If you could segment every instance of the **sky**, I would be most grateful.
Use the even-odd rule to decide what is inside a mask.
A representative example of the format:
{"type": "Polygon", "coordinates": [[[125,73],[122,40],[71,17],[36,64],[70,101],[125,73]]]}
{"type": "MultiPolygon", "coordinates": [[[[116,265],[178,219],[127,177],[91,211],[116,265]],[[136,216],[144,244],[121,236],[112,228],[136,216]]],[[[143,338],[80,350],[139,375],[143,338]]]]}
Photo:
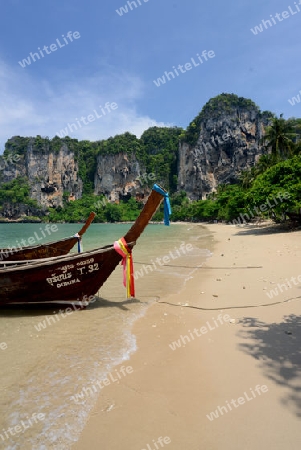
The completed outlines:
{"type": "Polygon", "coordinates": [[[1,24],[0,31],[0,154],[7,140],[14,135],[52,137],[63,133],[77,139],[100,140],[129,131],[138,137],[151,126],[177,126],[186,128],[210,98],[225,92],[252,99],[263,110],[269,110],[278,115],[283,113],[285,118],[301,116],[301,102],[288,102],[294,97],[301,99],[301,0],[252,0],[203,2],[199,0],[28,0],[1,0],[0,5],[1,24]],[[254,30],[261,24],[262,31],[254,30]]]}

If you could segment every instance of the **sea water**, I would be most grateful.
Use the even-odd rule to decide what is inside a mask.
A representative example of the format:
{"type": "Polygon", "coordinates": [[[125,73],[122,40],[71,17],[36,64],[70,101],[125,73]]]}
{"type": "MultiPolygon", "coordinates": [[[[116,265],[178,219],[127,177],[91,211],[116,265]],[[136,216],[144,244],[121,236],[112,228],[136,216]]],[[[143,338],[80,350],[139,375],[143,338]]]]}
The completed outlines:
{"type": "MultiPolygon", "coordinates": [[[[99,395],[102,396],[104,410],[115,408],[111,399],[106,397],[105,387],[101,390],[97,388],[105,378],[118,383],[118,374],[115,367],[123,361],[125,368],[130,366],[130,355],[137,350],[136,339],[132,332],[133,323],[145,314],[147,309],[152,303],[181,290],[188,279],[196,274],[198,269],[209,255],[211,237],[204,226],[189,224],[177,224],[166,227],[161,224],[149,224],[133,251],[136,279],[136,298],[128,300],[122,282],[122,269],[119,265],[99,292],[97,300],[87,308],[67,313],[63,306],[14,306],[0,308],[0,345],[1,383],[0,408],[1,412],[0,427],[0,448],[14,450],[20,449],[44,450],[48,449],[65,450],[70,449],[79,436],[99,395]]],[[[82,227],[78,224],[57,224],[57,231],[49,233],[45,228],[45,224],[0,224],[0,247],[17,246],[19,241],[35,237],[38,244],[74,235],[82,227]]],[[[83,238],[83,248],[87,250],[109,244],[124,235],[129,228],[130,224],[92,224],[83,238]]],[[[72,251],[78,251],[76,246],[72,251]]]]}

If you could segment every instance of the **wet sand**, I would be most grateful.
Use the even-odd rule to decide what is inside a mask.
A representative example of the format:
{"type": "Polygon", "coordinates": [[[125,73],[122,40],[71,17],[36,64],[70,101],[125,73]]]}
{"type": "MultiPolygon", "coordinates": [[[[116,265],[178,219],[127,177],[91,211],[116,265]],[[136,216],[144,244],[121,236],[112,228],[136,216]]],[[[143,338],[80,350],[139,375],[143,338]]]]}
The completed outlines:
{"type": "MultiPolygon", "coordinates": [[[[96,449],[123,450],[157,450],[163,448],[176,450],[225,449],[233,450],[284,449],[299,450],[301,438],[301,275],[300,259],[301,255],[301,232],[285,233],[254,226],[239,227],[216,224],[207,226],[215,239],[214,254],[203,266],[197,270],[181,292],[161,299],[148,310],[146,316],[136,322],[133,332],[137,337],[138,350],[123,366],[131,366],[132,370],[115,383],[108,384],[102,391],[78,442],[72,446],[72,450],[96,449]]],[[[115,368],[124,371],[122,365],[115,368]]]]}
{"type": "MultiPolygon", "coordinates": [[[[145,314],[150,306],[168,293],[176,293],[191,276],[196,267],[202,265],[210,252],[205,250],[212,240],[206,229],[201,225],[186,224],[170,227],[159,225],[149,226],[139,241],[134,253],[137,299],[127,300],[122,280],[122,267],[119,265],[99,292],[100,297],[87,308],[74,311],[68,314],[60,305],[26,307],[22,305],[0,309],[0,360],[1,364],[0,385],[1,394],[0,403],[0,448],[7,450],[68,450],[77,441],[96,404],[98,396],[104,400],[101,407],[110,412],[114,407],[109,398],[103,397],[111,386],[117,387],[132,376],[130,357],[136,350],[136,338],[132,331],[134,322],[145,314]],[[42,414],[44,419],[35,421],[35,414],[42,414]]],[[[85,248],[96,246],[100,236],[110,243],[128,227],[119,225],[111,227],[98,224],[91,229],[84,242],[85,248]]],[[[13,241],[15,231],[17,235],[33,232],[33,226],[21,225],[9,229],[13,241]]],[[[62,234],[68,235],[69,226],[62,225],[62,234]]]]}

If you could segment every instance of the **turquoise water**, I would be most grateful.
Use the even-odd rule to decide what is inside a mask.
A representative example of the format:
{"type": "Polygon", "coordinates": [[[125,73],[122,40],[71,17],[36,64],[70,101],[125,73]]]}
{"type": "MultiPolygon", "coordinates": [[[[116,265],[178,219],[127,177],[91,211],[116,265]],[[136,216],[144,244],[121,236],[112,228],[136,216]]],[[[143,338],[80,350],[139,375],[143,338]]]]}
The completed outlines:
{"type": "MultiPolygon", "coordinates": [[[[60,239],[72,236],[80,230],[83,224],[49,224],[48,230],[46,228],[46,224],[31,224],[13,223],[11,224],[0,224],[0,248],[5,248],[11,246],[15,246],[22,245],[21,241],[24,240],[27,245],[29,245],[28,239],[32,238],[36,241],[33,245],[60,240],[60,239]],[[54,227],[52,229],[57,231],[52,232],[51,227],[54,227]]],[[[91,224],[83,237],[84,250],[88,250],[96,247],[100,247],[111,243],[123,235],[128,229],[130,225],[128,224],[91,224]]],[[[76,245],[72,251],[77,251],[76,245]]]]}
{"type": "MultiPolygon", "coordinates": [[[[0,379],[1,392],[0,401],[1,416],[0,425],[5,441],[0,438],[0,448],[12,450],[44,450],[48,449],[65,450],[70,449],[79,436],[99,395],[104,409],[108,411],[116,406],[113,399],[107,397],[105,388],[93,392],[91,388],[110,374],[116,378],[115,366],[123,361],[124,366],[130,366],[129,356],[136,350],[136,339],[131,331],[134,322],[146,313],[147,308],[155,301],[172,293],[180,291],[185,283],[208,256],[208,231],[201,225],[175,225],[168,227],[151,223],[138,241],[133,251],[136,274],[136,299],[127,301],[122,283],[122,271],[119,265],[99,293],[99,299],[84,310],[72,311],[68,315],[59,307],[37,308],[13,307],[0,309],[0,344],[4,342],[8,348],[0,351],[1,374],[0,379]],[[30,418],[35,413],[43,413],[45,418],[23,432],[7,438],[4,432],[30,418]],[[81,398],[76,395],[82,393],[85,388],[88,393],[81,398]],[[189,243],[189,251],[183,252],[189,243]]],[[[92,224],[82,239],[85,250],[113,243],[129,229],[130,224],[92,224]]],[[[0,224],[0,246],[7,247],[35,235],[42,236],[45,225],[35,224],[0,224]]],[[[81,224],[58,224],[58,231],[40,241],[53,241],[75,234],[81,228],[81,224]]]]}

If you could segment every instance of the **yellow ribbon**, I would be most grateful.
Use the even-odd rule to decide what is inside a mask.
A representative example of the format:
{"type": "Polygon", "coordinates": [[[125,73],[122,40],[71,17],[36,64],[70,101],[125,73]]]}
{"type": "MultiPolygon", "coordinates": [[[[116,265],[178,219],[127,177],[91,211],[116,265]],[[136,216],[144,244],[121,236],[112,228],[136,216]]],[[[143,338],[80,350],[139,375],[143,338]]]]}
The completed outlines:
{"type": "Polygon", "coordinates": [[[123,274],[123,283],[126,288],[127,294],[127,298],[135,297],[134,276],[133,260],[132,255],[132,250],[128,246],[124,238],[119,239],[119,240],[114,242],[114,249],[122,256],[123,274]]]}

